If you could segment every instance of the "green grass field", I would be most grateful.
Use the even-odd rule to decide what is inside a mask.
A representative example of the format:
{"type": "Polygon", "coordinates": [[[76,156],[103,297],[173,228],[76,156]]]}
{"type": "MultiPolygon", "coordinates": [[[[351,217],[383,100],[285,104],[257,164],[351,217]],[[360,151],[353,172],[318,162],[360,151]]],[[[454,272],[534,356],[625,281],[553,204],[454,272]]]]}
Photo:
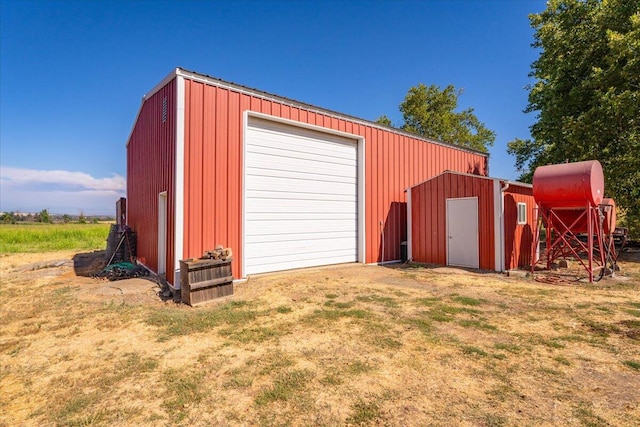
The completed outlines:
{"type": "Polygon", "coordinates": [[[28,224],[0,224],[0,253],[30,253],[69,250],[93,250],[106,248],[106,241],[110,227],[109,223],[89,224],[51,224],[32,223],[28,224]]]}

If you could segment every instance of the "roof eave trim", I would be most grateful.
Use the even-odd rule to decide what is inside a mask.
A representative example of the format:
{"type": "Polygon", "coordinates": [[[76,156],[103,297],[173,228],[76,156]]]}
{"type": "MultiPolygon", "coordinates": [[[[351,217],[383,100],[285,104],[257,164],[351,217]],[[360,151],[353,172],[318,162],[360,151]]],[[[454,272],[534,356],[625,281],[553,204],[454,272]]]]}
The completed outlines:
{"type": "Polygon", "coordinates": [[[446,170],[432,177],[410,186],[405,189],[405,193],[406,192],[429,181],[434,180],[443,175],[448,174],[453,174],[462,176],[466,176],[490,180],[495,181],[500,181],[512,185],[527,188],[533,188],[532,184],[525,183],[517,181],[513,181],[499,178],[462,172],[450,170],[446,170]]]}

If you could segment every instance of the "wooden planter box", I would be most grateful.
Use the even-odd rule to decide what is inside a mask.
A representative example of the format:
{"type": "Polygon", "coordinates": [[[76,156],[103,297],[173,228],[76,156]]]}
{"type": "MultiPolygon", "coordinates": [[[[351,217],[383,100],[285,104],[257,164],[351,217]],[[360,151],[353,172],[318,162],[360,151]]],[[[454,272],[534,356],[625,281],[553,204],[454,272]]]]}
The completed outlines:
{"type": "Polygon", "coordinates": [[[231,266],[232,258],[224,260],[202,259],[189,259],[180,261],[180,274],[181,296],[182,302],[192,306],[196,304],[233,294],[233,279],[231,266]]]}

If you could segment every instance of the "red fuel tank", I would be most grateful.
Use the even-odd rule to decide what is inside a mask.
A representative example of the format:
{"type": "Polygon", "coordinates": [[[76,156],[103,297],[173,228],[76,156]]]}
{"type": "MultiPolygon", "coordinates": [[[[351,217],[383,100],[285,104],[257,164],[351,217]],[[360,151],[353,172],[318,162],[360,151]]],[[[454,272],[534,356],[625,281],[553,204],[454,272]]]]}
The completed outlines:
{"type": "MultiPolygon", "coordinates": [[[[555,216],[563,223],[561,223],[554,219],[554,226],[561,231],[570,230],[574,233],[587,233],[587,215],[583,209],[559,209],[555,211],[555,216]]],[[[604,216],[602,224],[604,234],[607,235],[611,234],[615,230],[616,224],[616,214],[615,201],[610,198],[604,198],[600,206],[604,216]]]]}
{"type": "Polygon", "coordinates": [[[543,166],[536,168],[533,177],[533,195],[539,207],[576,208],[599,205],[603,201],[604,191],[604,177],[601,164],[596,160],[543,166]]]}

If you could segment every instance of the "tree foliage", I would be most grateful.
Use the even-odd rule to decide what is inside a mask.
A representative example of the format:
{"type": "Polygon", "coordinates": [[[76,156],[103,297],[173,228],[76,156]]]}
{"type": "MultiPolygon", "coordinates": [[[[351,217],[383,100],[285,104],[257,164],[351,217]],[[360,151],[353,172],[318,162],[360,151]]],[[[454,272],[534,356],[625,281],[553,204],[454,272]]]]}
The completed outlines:
{"type": "MultiPolygon", "coordinates": [[[[400,127],[404,130],[415,134],[487,153],[487,147],[493,145],[495,138],[495,133],[484,126],[473,113],[473,108],[469,108],[461,112],[456,112],[458,105],[458,97],[462,94],[462,90],[456,90],[453,85],[449,85],[443,89],[436,85],[427,86],[420,84],[410,88],[399,108],[403,116],[404,123],[400,127]]],[[[391,125],[391,121],[385,116],[381,116],[376,122],[387,125],[391,125]]]]}
{"type": "Polygon", "coordinates": [[[515,139],[508,144],[508,152],[516,157],[516,166],[522,173],[521,179],[530,181],[535,168],[540,165],[596,159],[602,163],[606,181],[605,193],[615,198],[617,205],[627,209],[627,219],[631,222],[640,220],[640,0],[550,0],[545,11],[530,16],[531,24],[535,31],[533,46],[540,50],[540,57],[533,62],[530,76],[536,80],[529,88],[529,97],[526,112],[535,113],[537,121],[531,128],[531,140],[515,139]]]}
{"type": "Polygon", "coordinates": [[[43,210],[36,214],[35,217],[35,221],[37,222],[50,223],[51,221],[50,216],[47,210],[48,209],[43,209],[43,210]]]}
{"type": "Polygon", "coordinates": [[[375,120],[375,122],[382,125],[391,127],[392,125],[393,127],[392,122],[386,115],[382,115],[375,120]]]}

